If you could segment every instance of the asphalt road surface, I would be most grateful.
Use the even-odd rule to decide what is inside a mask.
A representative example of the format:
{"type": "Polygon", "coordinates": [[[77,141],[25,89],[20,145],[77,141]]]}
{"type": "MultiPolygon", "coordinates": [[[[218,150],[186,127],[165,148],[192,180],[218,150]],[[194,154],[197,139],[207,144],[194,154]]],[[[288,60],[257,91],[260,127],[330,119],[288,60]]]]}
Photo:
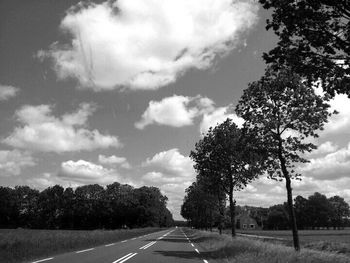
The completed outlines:
{"type": "Polygon", "coordinates": [[[183,228],[174,228],[126,240],[97,247],[88,248],[86,249],[63,254],[48,258],[39,259],[31,263],[37,263],[41,262],[46,263],[123,263],[162,263],[210,263],[205,257],[206,253],[199,248],[194,241],[195,237],[191,235],[187,229],[183,228]]]}

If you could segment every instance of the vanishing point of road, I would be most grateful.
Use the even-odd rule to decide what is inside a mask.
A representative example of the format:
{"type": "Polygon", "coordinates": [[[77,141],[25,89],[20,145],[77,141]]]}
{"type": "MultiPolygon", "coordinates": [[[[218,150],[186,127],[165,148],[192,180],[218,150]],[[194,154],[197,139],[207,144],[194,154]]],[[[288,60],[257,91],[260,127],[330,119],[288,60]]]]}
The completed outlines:
{"type": "Polygon", "coordinates": [[[125,263],[123,262],[132,263],[210,263],[205,257],[206,253],[197,246],[195,242],[195,236],[192,235],[190,230],[183,228],[174,228],[137,237],[101,246],[88,248],[83,250],[76,251],[34,261],[31,263],[40,263],[38,262],[48,263],[125,263]]]}

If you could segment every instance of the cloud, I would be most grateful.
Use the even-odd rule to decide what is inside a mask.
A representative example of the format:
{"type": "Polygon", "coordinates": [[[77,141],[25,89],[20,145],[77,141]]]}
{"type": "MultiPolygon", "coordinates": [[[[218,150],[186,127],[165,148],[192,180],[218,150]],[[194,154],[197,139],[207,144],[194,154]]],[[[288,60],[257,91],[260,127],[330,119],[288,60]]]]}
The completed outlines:
{"type": "Polygon", "coordinates": [[[327,141],[318,146],[316,150],[312,151],[309,155],[320,155],[328,153],[335,152],[339,147],[332,142],[331,141],[327,141]]]}
{"type": "Polygon", "coordinates": [[[187,156],[182,155],[177,148],[155,154],[152,158],[148,158],[141,166],[151,171],[144,174],[141,179],[144,184],[159,187],[167,196],[169,198],[168,207],[173,213],[175,218],[181,218],[179,213],[183,198],[185,194],[185,190],[195,179],[195,172],[193,166],[193,161],[187,156]]]}
{"type": "Polygon", "coordinates": [[[20,90],[21,89],[12,86],[6,85],[1,85],[0,83],[0,101],[4,101],[9,99],[10,98],[15,97],[20,90]]]}
{"type": "Polygon", "coordinates": [[[61,164],[61,169],[57,176],[61,181],[69,182],[74,185],[95,184],[99,184],[104,185],[109,184],[115,182],[120,182],[121,178],[115,169],[108,169],[100,165],[95,164],[84,160],[80,160],[76,161],[69,160],[61,164]]]}
{"type": "Polygon", "coordinates": [[[118,157],[114,155],[110,156],[99,155],[98,157],[99,163],[103,164],[112,165],[117,165],[121,167],[126,169],[130,169],[131,167],[131,166],[125,157],[118,157]]]}
{"type": "Polygon", "coordinates": [[[18,150],[0,150],[0,176],[5,176],[18,175],[20,174],[22,169],[26,167],[29,167],[37,165],[36,164],[33,158],[30,153],[26,152],[22,152],[18,150]]]}
{"type": "Polygon", "coordinates": [[[65,114],[60,117],[53,116],[52,111],[52,106],[46,105],[33,106],[29,105],[24,106],[16,112],[17,119],[22,125],[14,129],[13,133],[2,141],[14,147],[36,151],[61,153],[65,152],[85,150],[92,150],[100,148],[116,147],[120,147],[121,145],[117,137],[108,135],[103,135],[97,130],[87,130],[87,118],[96,110],[93,105],[86,103],[82,103],[77,111],[71,113],[65,114]]]}
{"type": "Polygon", "coordinates": [[[310,159],[310,163],[308,163],[300,169],[302,174],[307,176],[311,176],[313,178],[321,180],[334,180],[345,177],[350,178],[350,142],[347,147],[342,148],[337,151],[327,154],[318,158],[314,158],[310,159]]]}
{"type": "Polygon", "coordinates": [[[223,122],[228,118],[232,119],[240,128],[243,125],[244,121],[242,118],[238,117],[235,113],[231,113],[230,110],[230,105],[226,107],[220,107],[210,112],[205,113],[201,122],[200,127],[200,133],[202,134],[206,134],[210,127],[214,127],[219,124],[223,122]]]}
{"type": "Polygon", "coordinates": [[[202,97],[199,95],[195,97],[190,97],[174,95],[171,97],[164,98],[160,101],[150,101],[148,107],[143,114],[141,120],[135,123],[135,127],[139,129],[144,129],[148,125],[155,123],[159,125],[166,125],[174,127],[181,127],[185,126],[192,125],[194,118],[199,116],[204,113],[213,109],[214,102],[206,97],[202,97]]]}
{"type": "Polygon", "coordinates": [[[335,110],[339,112],[339,114],[333,115],[329,118],[329,122],[325,125],[324,129],[321,133],[320,131],[320,136],[334,135],[336,134],[345,133],[349,133],[350,127],[350,99],[344,94],[337,94],[330,102],[332,112],[334,110],[335,110]]]}
{"type": "Polygon", "coordinates": [[[189,0],[120,0],[118,1],[107,1],[100,4],[88,3],[81,3],[69,9],[60,24],[60,30],[70,36],[69,43],[53,43],[48,51],[39,50],[38,55],[40,59],[48,58],[53,61],[55,71],[60,79],[75,78],[80,84],[81,88],[90,88],[96,91],[127,88],[132,89],[156,89],[174,82],[180,76],[192,68],[201,70],[209,68],[216,58],[226,55],[242,42],[243,35],[257,22],[258,5],[252,0],[189,0]]]}

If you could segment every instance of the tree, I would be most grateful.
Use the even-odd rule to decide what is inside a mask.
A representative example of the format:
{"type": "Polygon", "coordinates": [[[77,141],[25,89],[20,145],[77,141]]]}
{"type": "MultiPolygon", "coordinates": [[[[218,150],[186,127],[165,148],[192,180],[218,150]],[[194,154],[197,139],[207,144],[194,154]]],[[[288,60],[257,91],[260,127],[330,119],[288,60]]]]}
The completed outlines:
{"type": "Polygon", "coordinates": [[[272,20],[267,20],[267,30],[272,29],[279,38],[278,45],[267,54],[264,54],[264,58],[267,63],[272,63],[278,67],[281,65],[286,64],[292,67],[293,71],[307,78],[310,83],[321,80],[323,85],[323,89],[333,96],[336,92],[347,94],[350,98],[350,4],[348,0],[338,0],[334,1],[324,0],[259,0],[265,9],[272,9],[272,20]]]}
{"type": "Polygon", "coordinates": [[[289,218],[286,206],[285,204],[278,204],[280,205],[275,205],[269,208],[268,214],[267,217],[267,225],[268,229],[279,230],[283,230],[288,229],[289,223],[289,218]]]}
{"type": "Polygon", "coordinates": [[[214,128],[210,128],[206,135],[195,145],[195,150],[191,152],[190,156],[195,162],[194,166],[200,176],[204,177],[214,185],[219,186],[229,198],[232,236],[235,236],[235,201],[233,197],[233,192],[242,189],[250,182],[258,176],[261,170],[259,166],[260,157],[254,134],[248,134],[246,129],[239,129],[232,120],[228,119],[214,128]]]}
{"type": "Polygon", "coordinates": [[[199,182],[195,182],[186,189],[186,194],[183,203],[181,207],[181,214],[184,218],[188,220],[190,225],[197,228],[210,228],[214,225],[215,218],[219,216],[218,201],[216,197],[208,192],[204,185],[199,182]]]}
{"type": "Polygon", "coordinates": [[[266,71],[264,76],[258,81],[252,82],[245,91],[236,108],[237,114],[245,120],[245,126],[256,134],[261,142],[261,146],[265,148],[267,153],[266,162],[266,169],[270,178],[280,180],[284,179],[286,183],[287,195],[291,226],[293,233],[294,246],[296,250],[300,249],[292,195],[291,179],[300,179],[300,175],[294,169],[296,163],[304,163],[308,161],[302,157],[302,153],[309,152],[317,147],[313,144],[305,141],[305,137],[317,137],[317,131],[323,128],[325,122],[327,122],[327,118],[331,115],[328,111],[329,105],[325,102],[323,97],[316,95],[313,88],[305,83],[299,75],[294,74],[291,70],[287,68],[275,71],[270,66],[266,71]]]}
{"type": "Polygon", "coordinates": [[[350,209],[349,204],[345,202],[344,198],[338,196],[334,196],[328,199],[332,207],[333,212],[331,218],[330,217],[331,223],[331,224],[335,230],[337,228],[343,228],[345,225],[345,219],[350,216],[350,209]]]}
{"type": "Polygon", "coordinates": [[[308,200],[305,198],[301,196],[297,196],[294,201],[294,205],[297,223],[298,229],[303,229],[311,225],[310,222],[309,213],[308,208],[309,210],[308,204],[308,200]]]}
{"type": "Polygon", "coordinates": [[[331,204],[325,195],[315,192],[314,194],[308,197],[308,201],[307,205],[308,209],[308,215],[311,225],[312,228],[329,227],[333,211],[331,204]]]}

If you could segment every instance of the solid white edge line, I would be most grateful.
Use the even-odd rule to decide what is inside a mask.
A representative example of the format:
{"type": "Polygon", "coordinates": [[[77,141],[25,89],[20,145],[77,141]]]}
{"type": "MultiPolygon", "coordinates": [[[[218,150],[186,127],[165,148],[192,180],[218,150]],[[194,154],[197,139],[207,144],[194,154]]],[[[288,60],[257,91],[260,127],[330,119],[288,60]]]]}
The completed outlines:
{"type": "Polygon", "coordinates": [[[32,262],[33,263],[37,263],[47,261],[53,259],[53,257],[49,258],[47,258],[39,260],[32,262]]]}
{"type": "Polygon", "coordinates": [[[197,250],[199,249],[195,249],[195,251],[199,254],[201,253],[197,250]]]}
{"type": "Polygon", "coordinates": [[[91,249],[87,249],[74,252],[78,254],[79,253],[81,253],[89,251],[96,249],[94,248],[89,248],[91,249]]]}
{"type": "Polygon", "coordinates": [[[122,263],[128,260],[138,254],[136,253],[134,253],[131,255],[127,258],[126,258],[119,262],[120,263],[122,263]]]}
{"type": "Polygon", "coordinates": [[[122,260],[131,255],[133,254],[131,253],[128,254],[120,258],[113,262],[111,263],[117,263],[122,260]]]}

